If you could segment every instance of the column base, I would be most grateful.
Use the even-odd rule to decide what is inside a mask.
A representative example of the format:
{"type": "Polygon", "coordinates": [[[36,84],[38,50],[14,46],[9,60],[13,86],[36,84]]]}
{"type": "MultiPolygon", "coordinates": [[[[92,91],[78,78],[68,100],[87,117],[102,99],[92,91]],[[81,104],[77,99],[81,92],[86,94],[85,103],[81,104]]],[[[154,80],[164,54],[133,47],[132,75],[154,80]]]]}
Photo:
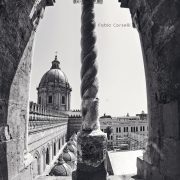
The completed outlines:
{"type": "Polygon", "coordinates": [[[106,180],[107,178],[107,176],[106,165],[104,161],[100,166],[96,167],[89,166],[84,164],[80,164],[78,163],[76,174],[76,180],[106,180]]]}
{"type": "Polygon", "coordinates": [[[85,180],[83,179],[90,180],[106,180],[107,172],[106,158],[107,146],[107,138],[105,133],[104,133],[100,130],[95,130],[90,132],[86,131],[81,131],[78,135],[77,142],[78,140],[78,147],[77,145],[78,151],[77,168],[76,175],[76,179],[79,180],[85,180]]]}

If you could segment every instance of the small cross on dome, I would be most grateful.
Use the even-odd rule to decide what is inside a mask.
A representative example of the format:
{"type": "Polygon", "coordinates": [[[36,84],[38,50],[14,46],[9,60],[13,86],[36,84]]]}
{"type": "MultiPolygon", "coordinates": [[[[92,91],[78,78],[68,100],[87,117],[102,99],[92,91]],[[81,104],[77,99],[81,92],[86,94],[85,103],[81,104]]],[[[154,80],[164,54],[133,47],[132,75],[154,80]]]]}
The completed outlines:
{"type": "Polygon", "coordinates": [[[58,52],[59,51],[55,51],[55,60],[57,60],[58,52]]]}

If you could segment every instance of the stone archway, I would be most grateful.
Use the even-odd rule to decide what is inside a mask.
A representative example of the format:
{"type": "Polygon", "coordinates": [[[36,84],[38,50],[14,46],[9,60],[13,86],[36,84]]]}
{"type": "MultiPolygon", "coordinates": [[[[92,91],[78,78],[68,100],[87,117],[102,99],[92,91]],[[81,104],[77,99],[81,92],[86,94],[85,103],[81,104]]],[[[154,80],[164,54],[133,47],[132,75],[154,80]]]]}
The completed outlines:
{"type": "Polygon", "coordinates": [[[121,7],[129,8],[131,14],[134,27],[138,30],[140,38],[142,49],[145,71],[147,91],[147,96],[149,120],[149,133],[148,146],[143,158],[144,159],[138,159],[137,166],[138,164],[138,174],[144,179],[150,180],[159,179],[170,179],[174,180],[180,178],[180,123],[180,75],[179,71],[180,67],[180,50],[179,52],[180,44],[180,18],[179,14],[180,10],[180,3],[176,1],[166,1],[162,0],[158,1],[152,0],[128,0],[130,1],[121,0],[121,7]]]}
{"type": "Polygon", "coordinates": [[[25,174],[33,175],[29,174],[33,157],[28,152],[27,142],[28,126],[28,103],[29,82],[31,65],[31,61],[34,37],[37,26],[46,6],[50,6],[54,4],[54,0],[26,1],[20,1],[11,2],[5,1],[0,1],[0,40],[1,38],[0,47],[0,58],[1,62],[0,77],[0,142],[0,152],[1,156],[0,163],[2,166],[0,169],[0,175],[5,179],[9,178],[10,179],[21,177],[25,174]],[[11,173],[7,172],[10,168],[11,173]],[[24,171],[20,170],[24,169],[24,171]]]}
{"type": "MultiPolygon", "coordinates": [[[[180,98],[180,77],[179,72],[180,62],[179,64],[180,54],[179,48],[180,40],[180,29],[179,12],[180,6],[179,1],[133,0],[122,0],[122,6],[130,8],[134,26],[139,30],[144,59],[147,88],[149,120],[149,145],[144,157],[143,161],[139,161],[139,173],[146,179],[151,179],[159,177],[158,179],[180,179],[180,170],[180,127],[179,122],[180,112],[179,108],[180,98]]],[[[34,1],[1,1],[0,8],[0,35],[1,39],[0,46],[0,56],[2,67],[0,71],[1,76],[0,81],[0,136],[0,152],[1,156],[0,163],[4,165],[0,169],[0,174],[4,179],[22,176],[19,170],[26,169],[22,173],[30,172],[29,159],[30,156],[27,156],[27,133],[28,111],[28,99],[30,67],[33,41],[36,28],[45,6],[49,5],[53,5],[53,1],[49,0],[41,0],[39,4],[34,4],[34,1]],[[11,174],[8,174],[8,169],[11,169],[11,174]]]]}

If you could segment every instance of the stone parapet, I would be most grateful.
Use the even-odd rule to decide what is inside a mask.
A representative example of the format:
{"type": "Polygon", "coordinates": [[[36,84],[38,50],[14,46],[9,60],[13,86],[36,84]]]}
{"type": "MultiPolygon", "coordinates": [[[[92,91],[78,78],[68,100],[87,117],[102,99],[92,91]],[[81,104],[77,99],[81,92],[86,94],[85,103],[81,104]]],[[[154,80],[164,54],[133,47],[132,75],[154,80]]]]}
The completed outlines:
{"type": "Polygon", "coordinates": [[[58,125],[59,124],[67,123],[68,119],[68,115],[64,114],[63,112],[48,108],[36,103],[30,102],[29,111],[29,130],[37,129],[38,127],[42,128],[42,127],[58,125]]]}
{"type": "Polygon", "coordinates": [[[133,26],[138,30],[141,43],[145,71],[147,92],[148,108],[149,119],[148,126],[149,133],[148,136],[148,146],[142,160],[138,160],[138,172],[147,180],[179,180],[180,178],[180,135],[180,125],[179,121],[180,113],[180,80],[179,71],[180,65],[179,61],[180,53],[179,49],[180,39],[180,20],[179,11],[180,5],[178,1],[154,0],[120,0],[122,6],[126,6],[125,2],[130,10],[133,26]]]}
{"type": "Polygon", "coordinates": [[[30,106],[29,111],[30,114],[42,115],[46,116],[59,117],[67,117],[69,116],[61,111],[53,109],[40,105],[42,104],[33,103],[35,102],[30,102],[30,106]]]}

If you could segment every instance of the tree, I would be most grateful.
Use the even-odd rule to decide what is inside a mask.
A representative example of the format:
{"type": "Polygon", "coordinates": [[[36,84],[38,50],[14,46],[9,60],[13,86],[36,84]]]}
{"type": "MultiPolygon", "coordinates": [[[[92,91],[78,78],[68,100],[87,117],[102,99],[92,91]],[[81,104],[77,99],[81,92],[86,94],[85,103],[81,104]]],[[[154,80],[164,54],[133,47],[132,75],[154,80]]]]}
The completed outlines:
{"type": "Polygon", "coordinates": [[[104,132],[107,133],[107,137],[109,140],[111,133],[112,135],[113,129],[111,126],[107,126],[104,132]]]}

